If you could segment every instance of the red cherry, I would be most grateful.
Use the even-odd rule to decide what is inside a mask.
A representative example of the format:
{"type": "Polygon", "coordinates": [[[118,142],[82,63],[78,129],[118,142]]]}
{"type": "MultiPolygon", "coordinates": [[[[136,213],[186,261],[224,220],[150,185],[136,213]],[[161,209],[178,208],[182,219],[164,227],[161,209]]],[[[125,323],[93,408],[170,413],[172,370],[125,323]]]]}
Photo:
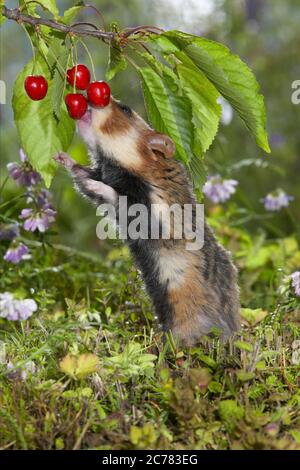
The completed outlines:
{"type": "Polygon", "coordinates": [[[80,119],[86,112],[87,111],[88,103],[85,97],[81,94],[67,94],[65,98],[65,102],[67,106],[68,112],[70,117],[74,119],[80,119]]]}
{"type": "Polygon", "coordinates": [[[48,84],[46,80],[43,76],[37,76],[29,75],[25,80],[24,84],[27,95],[33,100],[41,100],[46,96],[48,89],[48,84]]]}
{"type": "Polygon", "coordinates": [[[87,92],[89,102],[93,105],[99,107],[104,107],[108,105],[110,100],[110,88],[108,84],[104,81],[97,82],[96,80],[96,82],[92,82],[88,87],[87,92]]]}
{"type": "Polygon", "coordinates": [[[76,75],[76,88],[81,90],[85,90],[88,86],[90,82],[90,72],[88,68],[84,65],[82,64],[78,64],[77,67],[75,66],[68,70],[67,71],[67,81],[73,86],[74,86],[75,78],[75,73],[76,75]]]}

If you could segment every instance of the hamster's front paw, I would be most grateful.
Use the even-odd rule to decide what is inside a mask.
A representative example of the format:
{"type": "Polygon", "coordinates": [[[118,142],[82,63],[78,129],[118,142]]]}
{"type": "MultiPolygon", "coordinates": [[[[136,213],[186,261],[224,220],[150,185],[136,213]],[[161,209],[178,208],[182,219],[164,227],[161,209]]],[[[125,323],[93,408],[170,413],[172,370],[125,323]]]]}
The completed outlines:
{"type": "Polygon", "coordinates": [[[67,169],[71,171],[76,164],[76,163],[67,153],[63,152],[59,152],[53,157],[56,162],[64,166],[67,169]]]}
{"type": "Polygon", "coordinates": [[[118,195],[116,191],[111,187],[100,181],[98,181],[91,179],[86,179],[83,183],[85,187],[87,190],[95,195],[100,196],[107,201],[111,203],[115,203],[117,199],[118,195]]]}

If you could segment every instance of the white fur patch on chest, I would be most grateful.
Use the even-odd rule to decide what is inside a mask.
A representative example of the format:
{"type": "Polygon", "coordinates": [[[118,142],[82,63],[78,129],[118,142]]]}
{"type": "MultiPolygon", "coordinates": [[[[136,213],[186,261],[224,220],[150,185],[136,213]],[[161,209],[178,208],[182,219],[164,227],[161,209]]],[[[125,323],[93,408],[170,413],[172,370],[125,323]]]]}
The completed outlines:
{"type": "Polygon", "coordinates": [[[97,138],[99,144],[105,153],[113,158],[126,168],[135,167],[139,166],[142,162],[142,158],[138,151],[137,144],[139,136],[137,132],[134,128],[130,128],[130,129],[126,131],[115,136],[104,133],[98,133],[97,138]]]}
{"type": "Polygon", "coordinates": [[[159,262],[159,271],[160,281],[163,283],[168,282],[169,289],[173,289],[178,288],[182,285],[185,279],[186,273],[188,266],[188,261],[184,253],[185,252],[181,252],[177,253],[172,250],[162,249],[160,253],[159,262]]]}

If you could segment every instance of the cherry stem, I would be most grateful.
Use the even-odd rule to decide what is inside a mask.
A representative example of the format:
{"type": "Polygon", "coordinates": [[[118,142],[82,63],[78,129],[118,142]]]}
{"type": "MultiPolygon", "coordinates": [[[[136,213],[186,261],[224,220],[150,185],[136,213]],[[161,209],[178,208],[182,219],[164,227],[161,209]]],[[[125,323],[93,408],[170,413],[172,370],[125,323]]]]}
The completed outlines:
{"type": "Polygon", "coordinates": [[[34,3],[40,6],[43,10],[46,9],[48,10],[43,4],[36,0],[32,0],[28,1],[25,0],[25,2],[23,6],[22,4],[19,8],[20,11],[22,11],[25,7],[28,12],[28,8],[27,8],[30,3],[34,3]]]}
{"type": "Polygon", "coordinates": [[[62,73],[64,75],[66,71],[65,71],[63,67],[60,63],[57,56],[54,54],[50,47],[49,46],[48,51],[56,61],[56,64],[62,73]]]}
{"type": "Polygon", "coordinates": [[[48,48],[49,51],[49,47],[45,40],[42,37],[40,32],[39,32],[36,27],[35,32],[37,36],[38,42],[38,50],[41,55],[43,58],[50,72],[51,72],[51,67],[48,61],[47,57],[44,52],[39,46],[39,41],[44,41],[44,42],[48,48]]]}
{"type": "Polygon", "coordinates": [[[85,4],[84,8],[90,8],[94,10],[98,15],[101,19],[103,26],[104,30],[106,30],[106,24],[103,14],[94,6],[90,4],[85,4]]]}
{"type": "Polygon", "coordinates": [[[94,80],[95,82],[96,80],[96,76],[94,64],[91,54],[87,46],[83,40],[79,38],[79,40],[83,47],[84,47],[87,54],[89,58],[91,64],[92,72],[94,80]]]}
{"type": "Polygon", "coordinates": [[[144,25],[145,26],[140,26],[132,28],[127,28],[124,30],[123,37],[127,38],[128,37],[137,33],[141,33],[148,32],[156,34],[160,34],[160,33],[164,32],[164,30],[160,28],[152,26],[144,25]]]}
{"type": "MultiPolygon", "coordinates": [[[[64,94],[66,89],[67,81],[67,75],[65,71],[64,75],[64,79],[63,92],[62,97],[64,94]]],[[[72,53],[71,49],[69,52],[67,63],[67,71],[69,68],[69,64],[72,53]]]]}
{"type": "Polygon", "coordinates": [[[75,64],[74,57],[74,42],[72,36],[70,37],[71,49],[71,62],[73,68],[75,64]]]}
{"type": "Polygon", "coordinates": [[[150,50],[145,44],[141,42],[140,44],[143,49],[147,51],[146,52],[153,56],[152,52],[150,50]]]}
{"type": "Polygon", "coordinates": [[[125,56],[128,62],[129,62],[138,72],[139,68],[132,58],[129,57],[128,54],[124,53],[125,56]]]}
{"type": "Polygon", "coordinates": [[[77,26],[84,25],[90,26],[94,28],[94,29],[98,31],[98,30],[97,26],[92,23],[86,22],[76,22],[78,23],[74,23],[69,27],[73,28],[77,26]]]}
{"type": "Polygon", "coordinates": [[[71,36],[72,50],[72,55],[73,67],[74,65],[74,55],[75,57],[75,71],[73,87],[73,93],[76,93],[77,72],[78,66],[78,55],[77,46],[72,37],[71,36]]]}
{"type": "MultiPolygon", "coordinates": [[[[139,45],[142,49],[146,50],[147,53],[153,57],[154,57],[153,53],[151,51],[144,43],[140,42],[139,45]]],[[[131,46],[132,45],[129,45],[130,49],[134,52],[138,54],[142,54],[142,52],[139,52],[136,48],[131,46]]],[[[128,58],[128,54],[126,57],[128,58]]]]}
{"type": "Polygon", "coordinates": [[[36,64],[36,54],[34,45],[30,35],[28,31],[27,30],[26,26],[23,24],[21,24],[21,25],[25,32],[30,42],[33,56],[33,66],[31,75],[34,75],[36,64]]]}
{"type": "Polygon", "coordinates": [[[75,58],[76,62],[75,69],[74,82],[73,89],[73,93],[76,93],[77,76],[78,64],[78,59],[77,48],[75,45],[75,58]]]}

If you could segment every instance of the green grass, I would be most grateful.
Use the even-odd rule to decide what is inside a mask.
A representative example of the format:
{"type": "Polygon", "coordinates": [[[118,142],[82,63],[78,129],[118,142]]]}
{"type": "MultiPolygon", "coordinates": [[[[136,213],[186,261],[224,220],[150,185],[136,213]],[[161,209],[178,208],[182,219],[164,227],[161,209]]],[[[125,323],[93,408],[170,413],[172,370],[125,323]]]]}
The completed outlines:
{"type": "Polygon", "coordinates": [[[170,336],[164,341],[153,318],[151,307],[138,274],[132,265],[126,249],[119,244],[105,256],[85,255],[60,246],[48,247],[32,241],[33,259],[10,269],[7,264],[0,265],[0,292],[9,291],[21,297],[34,297],[40,309],[27,322],[17,323],[0,320],[0,449],[300,449],[300,370],[296,352],[300,330],[299,302],[291,293],[277,266],[292,266],[300,253],[291,240],[267,242],[263,240],[251,241],[251,249],[256,250],[256,265],[251,257],[248,235],[235,229],[226,229],[225,233],[218,232],[223,242],[233,250],[241,271],[243,304],[251,309],[243,312],[248,321],[228,344],[222,346],[217,339],[204,339],[200,346],[186,350],[178,349],[170,336]],[[23,375],[30,360],[36,369],[23,375]],[[8,360],[15,366],[7,370],[8,360]]]}

